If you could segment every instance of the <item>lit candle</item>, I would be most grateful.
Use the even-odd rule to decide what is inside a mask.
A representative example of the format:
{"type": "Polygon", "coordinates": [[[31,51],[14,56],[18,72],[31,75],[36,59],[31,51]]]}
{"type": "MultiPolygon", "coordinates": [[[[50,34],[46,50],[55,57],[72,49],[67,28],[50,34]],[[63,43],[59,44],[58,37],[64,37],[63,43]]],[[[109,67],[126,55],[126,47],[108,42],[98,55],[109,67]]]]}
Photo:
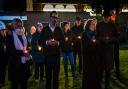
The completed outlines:
{"type": "Polygon", "coordinates": [[[24,50],[24,53],[28,53],[28,51],[26,50],[24,50]]]}
{"type": "Polygon", "coordinates": [[[65,37],[66,42],[68,39],[68,37],[65,37]]]}
{"type": "Polygon", "coordinates": [[[109,40],[109,36],[106,36],[106,39],[109,40]]]}
{"type": "Polygon", "coordinates": [[[97,42],[96,41],[96,39],[92,39],[93,43],[97,42]]]}
{"type": "Polygon", "coordinates": [[[6,45],[4,43],[4,53],[6,50],[6,45]]]}
{"type": "Polygon", "coordinates": [[[79,39],[81,39],[81,36],[78,36],[79,39]]]}
{"type": "Polygon", "coordinates": [[[41,51],[42,47],[40,46],[38,46],[38,50],[41,51]]]}

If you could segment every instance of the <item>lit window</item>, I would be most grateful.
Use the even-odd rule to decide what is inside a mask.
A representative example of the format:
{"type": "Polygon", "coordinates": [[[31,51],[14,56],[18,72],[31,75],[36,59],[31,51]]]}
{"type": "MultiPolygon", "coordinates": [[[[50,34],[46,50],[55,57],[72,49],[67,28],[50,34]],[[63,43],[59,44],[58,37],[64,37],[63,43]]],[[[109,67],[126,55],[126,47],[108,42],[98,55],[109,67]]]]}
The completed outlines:
{"type": "Polygon", "coordinates": [[[65,9],[65,11],[70,12],[76,12],[76,8],[72,5],[67,5],[65,9]]]}
{"type": "Polygon", "coordinates": [[[53,6],[54,5],[48,4],[46,4],[43,9],[43,11],[54,11],[55,10],[53,6]]]}

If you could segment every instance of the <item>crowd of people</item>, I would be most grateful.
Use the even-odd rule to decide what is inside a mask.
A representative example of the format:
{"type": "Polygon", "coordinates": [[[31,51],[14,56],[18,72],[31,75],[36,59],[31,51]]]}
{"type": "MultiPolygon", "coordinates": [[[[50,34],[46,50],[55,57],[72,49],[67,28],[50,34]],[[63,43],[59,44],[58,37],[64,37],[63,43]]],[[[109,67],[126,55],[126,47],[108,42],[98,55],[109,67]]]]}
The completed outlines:
{"type": "Polygon", "coordinates": [[[59,89],[59,78],[60,66],[61,54],[63,61],[64,67],[64,71],[65,79],[68,79],[68,61],[70,62],[73,80],[77,80],[78,75],[82,75],[82,89],[110,89],[109,84],[111,76],[111,71],[114,67],[114,62],[116,66],[116,77],[120,80],[119,61],[119,34],[115,24],[112,20],[109,12],[104,12],[103,17],[103,21],[99,22],[95,18],[91,19],[84,19],[84,25],[81,24],[82,19],[80,17],[76,17],[75,24],[72,28],[68,21],[63,22],[62,28],[57,25],[58,15],[57,11],[52,11],[49,16],[49,22],[48,26],[44,26],[43,24],[39,22],[34,26],[31,27],[30,34],[25,35],[25,29],[24,24],[22,20],[18,18],[13,19],[10,29],[7,29],[5,24],[1,20],[0,25],[0,87],[4,86],[6,74],[6,69],[8,69],[8,78],[11,85],[11,89],[18,89],[19,85],[21,89],[28,89],[27,84],[28,80],[31,75],[30,69],[31,65],[34,65],[34,78],[35,82],[42,81],[44,80],[44,75],[46,75],[46,89],[59,89]],[[103,82],[103,79],[105,79],[104,86],[102,86],[103,82]],[[79,64],[77,69],[77,58],[79,64]],[[105,73],[105,77],[103,76],[105,73]]]}

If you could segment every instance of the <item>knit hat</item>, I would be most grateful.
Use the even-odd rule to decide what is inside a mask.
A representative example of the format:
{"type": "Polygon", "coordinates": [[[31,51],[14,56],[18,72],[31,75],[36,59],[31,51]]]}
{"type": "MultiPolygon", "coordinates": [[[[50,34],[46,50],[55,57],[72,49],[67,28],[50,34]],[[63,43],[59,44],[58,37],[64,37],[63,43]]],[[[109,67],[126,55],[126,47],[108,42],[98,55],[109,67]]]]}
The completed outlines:
{"type": "Polygon", "coordinates": [[[81,19],[78,15],[76,18],[77,21],[80,21],[81,19]]]}

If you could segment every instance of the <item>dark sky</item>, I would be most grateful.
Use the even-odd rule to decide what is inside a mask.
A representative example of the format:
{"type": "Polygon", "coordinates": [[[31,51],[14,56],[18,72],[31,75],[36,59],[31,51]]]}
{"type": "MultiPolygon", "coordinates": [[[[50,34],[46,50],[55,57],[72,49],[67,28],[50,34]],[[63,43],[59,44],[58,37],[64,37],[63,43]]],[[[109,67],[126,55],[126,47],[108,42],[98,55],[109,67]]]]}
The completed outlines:
{"type": "MultiPolygon", "coordinates": [[[[116,6],[122,3],[125,3],[125,5],[128,1],[128,0],[119,0],[121,1],[117,0],[33,0],[34,2],[43,3],[70,3],[74,4],[75,3],[80,4],[84,4],[88,3],[94,5],[94,7],[101,8],[97,6],[103,5],[107,7],[113,7],[111,8],[116,7],[118,7],[116,6]]],[[[26,0],[3,0],[4,4],[3,2],[4,9],[5,11],[16,10],[22,10],[20,11],[26,10],[26,0]]]]}

